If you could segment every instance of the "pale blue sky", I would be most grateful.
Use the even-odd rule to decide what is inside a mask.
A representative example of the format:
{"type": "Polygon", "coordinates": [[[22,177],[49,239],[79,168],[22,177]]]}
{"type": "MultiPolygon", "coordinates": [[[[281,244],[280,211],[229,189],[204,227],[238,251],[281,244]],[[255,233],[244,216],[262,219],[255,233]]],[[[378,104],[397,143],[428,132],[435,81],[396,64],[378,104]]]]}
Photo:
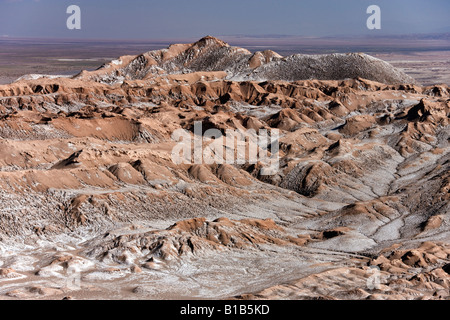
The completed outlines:
{"type": "Polygon", "coordinates": [[[0,0],[0,36],[21,37],[33,37],[97,39],[138,39],[197,38],[208,34],[216,36],[227,35],[264,35],[271,34],[280,35],[313,36],[383,34],[433,33],[450,32],[450,0],[444,0],[272,0],[157,0],[126,0],[0,0]],[[366,28],[366,8],[372,4],[380,5],[382,12],[382,30],[370,31],[366,28]],[[67,30],[66,25],[67,17],[66,8],[73,4],[80,6],[82,11],[81,30],[67,30]]]}

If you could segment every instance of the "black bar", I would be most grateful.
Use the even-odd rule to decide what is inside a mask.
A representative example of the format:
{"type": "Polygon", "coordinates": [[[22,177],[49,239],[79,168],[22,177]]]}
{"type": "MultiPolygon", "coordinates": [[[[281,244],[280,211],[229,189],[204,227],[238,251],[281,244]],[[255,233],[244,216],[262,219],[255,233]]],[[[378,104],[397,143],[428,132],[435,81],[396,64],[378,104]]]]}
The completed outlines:
{"type": "Polygon", "coordinates": [[[166,319],[305,319],[310,317],[329,318],[343,317],[347,320],[348,318],[363,319],[369,316],[393,316],[396,312],[401,318],[416,317],[418,310],[432,310],[435,315],[441,307],[444,315],[448,311],[449,301],[386,301],[314,300],[291,301],[281,300],[257,300],[253,301],[229,300],[139,300],[135,301],[125,300],[118,301],[110,300],[105,301],[79,300],[69,301],[0,301],[0,307],[5,316],[9,310],[17,318],[41,315],[45,316],[66,317],[70,316],[83,318],[109,317],[109,319],[128,319],[136,317],[140,319],[154,319],[162,317],[166,319]],[[60,307],[64,310],[61,314],[60,307]]]}

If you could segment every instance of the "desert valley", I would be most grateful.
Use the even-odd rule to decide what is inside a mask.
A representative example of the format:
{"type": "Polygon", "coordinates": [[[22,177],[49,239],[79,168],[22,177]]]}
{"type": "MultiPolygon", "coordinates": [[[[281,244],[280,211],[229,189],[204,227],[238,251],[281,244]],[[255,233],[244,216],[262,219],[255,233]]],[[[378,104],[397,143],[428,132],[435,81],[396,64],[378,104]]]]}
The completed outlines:
{"type": "MultiPolygon", "coordinates": [[[[388,62],[364,53],[297,54],[283,55],[271,50],[253,51],[232,45],[209,35],[197,41],[115,58],[97,69],[64,76],[30,74],[0,87],[0,299],[381,299],[450,299],[450,186],[449,129],[450,91],[448,83],[424,84],[388,62]],[[273,142],[254,146],[258,153],[278,153],[278,170],[263,175],[264,162],[174,163],[172,154],[177,143],[173,133],[182,130],[195,139],[195,123],[220,132],[257,130],[279,131],[275,149],[273,142]]],[[[204,136],[200,142],[206,146],[216,140],[204,136]]]]}

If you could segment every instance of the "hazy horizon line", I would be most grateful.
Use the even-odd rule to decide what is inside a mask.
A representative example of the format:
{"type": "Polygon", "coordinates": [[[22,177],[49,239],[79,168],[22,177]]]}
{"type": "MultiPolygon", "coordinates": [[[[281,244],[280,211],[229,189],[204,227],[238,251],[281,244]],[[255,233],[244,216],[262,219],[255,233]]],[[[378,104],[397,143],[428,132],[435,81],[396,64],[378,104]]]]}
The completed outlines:
{"type": "Polygon", "coordinates": [[[54,40],[77,41],[108,41],[133,42],[156,41],[154,42],[181,41],[192,40],[197,41],[207,36],[212,36],[219,39],[225,38],[248,39],[256,39],[260,40],[269,39],[275,39],[279,40],[286,39],[340,39],[344,40],[359,39],[394,39],[403,38],[406,40],[413,37],[420,40],[430,40],[430,37],[443,37],[436,40],[450,40],[450,32],[433,32],[431,33],[414,33],[392,34],[375,34],[371,35],[363,34],[346,34],[334,35],[314,36],[279,34],[264,34],[260,35],[244,34],[234,34],[212,35],[206,34],[199,37],[192,36],[186,37],[142,38],[112,38],[106,37],[98,38],[66,37],[26,36],[0,35],[0,40],[54,40]]]}

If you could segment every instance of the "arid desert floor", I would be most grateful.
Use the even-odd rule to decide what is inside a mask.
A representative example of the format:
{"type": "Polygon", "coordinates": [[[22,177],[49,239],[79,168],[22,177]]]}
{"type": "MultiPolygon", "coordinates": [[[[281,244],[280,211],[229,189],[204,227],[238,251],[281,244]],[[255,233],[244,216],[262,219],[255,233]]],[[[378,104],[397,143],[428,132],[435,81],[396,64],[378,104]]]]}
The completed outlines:
{"type": "Polygon", "coordinates": [[[269,50],[253,51],[209,36],[192,42],[167,45],[118,47],[105,57],[99,48],[75,57],[61,56],[62,47],[36,57],[29,65],[20,63],[20,58],[28,61],[37,47],[28,47],[23,57],[9,61],[2,46],[0,59],[11,63],[0,68],[0,146],[0,299],[408,299],[450,299],[450,204],[449,144],[450,80],[448,51],[365,54],[361,53],[297,54],[269,50]],[[277,170],[267,172],[265,161],[228,162],[213,146],[222,138],[204,135],[209,128],[225,136],[227,132],[279,132],[276,141],[244,139],[242,145],[260,155],[277,156],[277,170]],[[177,146],[190,150],[195,139],[200,139],[200,148],[220,154],[213,163],[175,162],[173,152],[177,146]],[[173,134],[182,131],[190,140],[181,144],[173,134]]]}

